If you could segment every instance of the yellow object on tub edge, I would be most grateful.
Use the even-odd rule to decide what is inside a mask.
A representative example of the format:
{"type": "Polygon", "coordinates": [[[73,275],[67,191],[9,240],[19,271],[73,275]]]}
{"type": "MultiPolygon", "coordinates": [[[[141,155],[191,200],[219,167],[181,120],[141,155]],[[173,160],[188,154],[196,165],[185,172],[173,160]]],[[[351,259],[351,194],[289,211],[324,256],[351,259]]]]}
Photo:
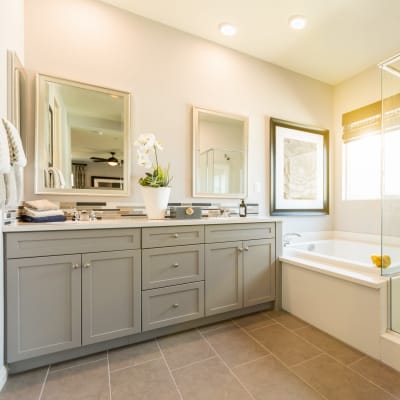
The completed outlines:
{"type": "Polygon", "coordinates": [[[382,255],[384,256],[376,255],[371,255],[371,260],[376,267],[381,268],[386,268],[390,266],[391,262],[391,257],[388,255],[382,255]]]}

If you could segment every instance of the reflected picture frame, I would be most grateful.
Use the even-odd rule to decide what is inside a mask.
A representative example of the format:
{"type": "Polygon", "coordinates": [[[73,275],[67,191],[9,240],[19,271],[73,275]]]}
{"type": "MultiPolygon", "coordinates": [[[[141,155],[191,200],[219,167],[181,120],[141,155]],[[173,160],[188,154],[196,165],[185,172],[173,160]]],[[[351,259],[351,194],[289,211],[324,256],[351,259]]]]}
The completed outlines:
{"type": "Polygon", "coordinates": [[[310,215],[329,215],[329,130],[274,118],[270,118],[270,212],[271,216],[310,215]]]}

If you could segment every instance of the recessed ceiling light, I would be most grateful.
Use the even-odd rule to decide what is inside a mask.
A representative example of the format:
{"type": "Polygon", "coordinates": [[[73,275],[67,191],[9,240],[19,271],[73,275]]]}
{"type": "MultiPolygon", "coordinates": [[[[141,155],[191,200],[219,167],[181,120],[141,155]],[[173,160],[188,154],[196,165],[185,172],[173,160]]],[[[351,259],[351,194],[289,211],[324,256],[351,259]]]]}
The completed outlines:
{"type": "Polygon", "coordinates": [[[219,25],[219,29],[222,34],[226,36],[233,36],[237,33],[237,29],[234,25],[227,23],[222,23],[219,25]]]}
{"type": "Polygon", "coordinates": [[[289,24],[291,28],[296,30],[300,30],[304,29],[307,23],[307,21],[305,17],[301,15],[294,15],[289,18],[289,24]]]}

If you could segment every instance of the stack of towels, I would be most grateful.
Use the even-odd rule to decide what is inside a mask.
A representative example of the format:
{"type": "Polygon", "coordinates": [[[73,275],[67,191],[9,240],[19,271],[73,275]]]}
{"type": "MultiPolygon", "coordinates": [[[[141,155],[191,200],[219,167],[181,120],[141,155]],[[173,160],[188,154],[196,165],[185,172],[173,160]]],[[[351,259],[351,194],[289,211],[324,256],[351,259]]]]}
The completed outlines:
{"type": "Polygon", "coordinates": [[[45,222],[58,222],[67,220],[64,213],[57,205],[47,200],[43,199],[44,200],[25,201],[23,211],[22,220],[26,222],[38,222],[36,223],[45,222]]]}

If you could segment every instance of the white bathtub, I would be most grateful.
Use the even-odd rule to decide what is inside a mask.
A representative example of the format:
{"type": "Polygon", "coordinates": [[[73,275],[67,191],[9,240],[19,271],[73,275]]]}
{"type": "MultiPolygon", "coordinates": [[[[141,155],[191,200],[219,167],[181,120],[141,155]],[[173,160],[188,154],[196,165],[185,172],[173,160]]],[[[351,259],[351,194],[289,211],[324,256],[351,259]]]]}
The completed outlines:
{"type": "MultiPolygon", "coordinates": [[[[282,281],[282,307],[302,319],[348,344],[375,358],[383,360],[381,348],[381,337],[387,331],[388,291],[388,278],[381,276],[381,270],[373,265],[369,257],[374,254],[380,255],[381,251],[378,239],[375,243],[359,240],[347,240],[340,235],[333,235],[333,239],[313,240],[284,247],[282,256],[280,256],[282,281]]],[[[391,270],[400,269],[400,247],[385,247],[385,253],[391,256],[392,261],[391,270]]],[[[398,365],[391,364],[394,368],[399,369],[398,365]]]]}
{"type": "Polygon", "coordinates": [[[363,274],[373,274],[382,275],[394,273],[400,271],[400,247],[388,246],[384,246],[384,254],[391,256],[391,266],[382,270],[374,265],[371,260],[371,255],[381,255],[381,245],[377,244],[359,241],[339,239],[330,239],[328,240],[321,240],[298,243],[285,247],[283,253],[284,256],[296,257],[301,259],[319,263],[326,263],[339,268],[343,268],[344,270],[357,271],[363,274]]]}

